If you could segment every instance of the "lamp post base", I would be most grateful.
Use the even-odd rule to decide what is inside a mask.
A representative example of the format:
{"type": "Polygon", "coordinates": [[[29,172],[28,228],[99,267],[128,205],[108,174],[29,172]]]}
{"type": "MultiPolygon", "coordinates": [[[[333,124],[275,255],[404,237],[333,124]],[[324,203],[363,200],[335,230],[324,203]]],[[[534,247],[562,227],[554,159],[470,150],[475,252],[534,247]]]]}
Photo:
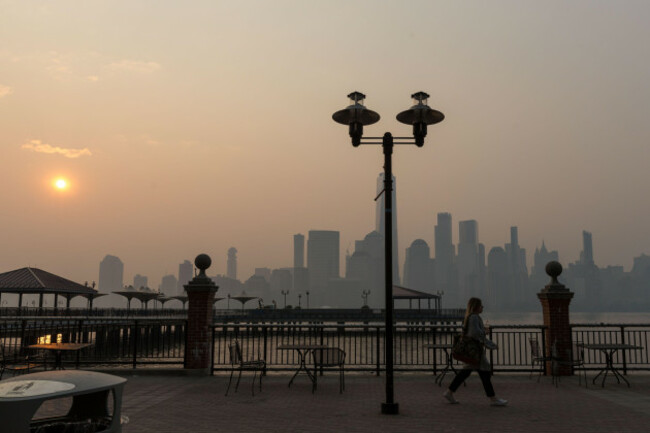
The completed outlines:
{"type": "Polygon", "coordinates": [[[395,415],[399,414],[399,404],[397,403],[382,403],[381,406],[381,412],[382,414],[391,415],[395,415]]]}

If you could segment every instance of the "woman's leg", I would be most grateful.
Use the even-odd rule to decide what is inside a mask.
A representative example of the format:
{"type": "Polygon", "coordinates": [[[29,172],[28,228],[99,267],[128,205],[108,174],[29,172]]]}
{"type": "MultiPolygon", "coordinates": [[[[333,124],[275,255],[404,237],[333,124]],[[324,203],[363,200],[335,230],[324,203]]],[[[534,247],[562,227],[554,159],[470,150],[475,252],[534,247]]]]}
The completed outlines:
{"type": "Polygon", "coordinates": [[[491,383],[491,372],[487,371],[483,371],[479,370],[478,373],[483,384],[484,389],[487,396],[491,398],[495,396],[495,393],[493,387],[491,383]]]}
{"type": "Polygon", "coordinates": [[[449,387],[449,391],[450,389],[454,393],[458,388],[470,375],[472,371],[471,369],[461,369],[456,375],[449,387]]]}

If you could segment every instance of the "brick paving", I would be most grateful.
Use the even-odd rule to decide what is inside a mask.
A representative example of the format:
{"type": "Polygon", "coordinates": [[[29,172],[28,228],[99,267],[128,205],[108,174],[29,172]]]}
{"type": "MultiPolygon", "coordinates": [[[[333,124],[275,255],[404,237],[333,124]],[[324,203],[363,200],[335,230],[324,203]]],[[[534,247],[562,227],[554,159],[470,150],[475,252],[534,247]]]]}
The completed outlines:
{"type": "MultiPolygon", "coordinates": [[[[381,415],[380,406],[385,399],[384,378],[367,373],[346,373],[346,390],[339,395],[337,373],[327,373],[319,379],[318,389],[313,395],[307,377],[299,377],[288,389],[289,374],[271,373],[264,379],[262,392],[251,395],[251,376],[244,373],[238,392],[224,396],[229,376],[200,377],[167,375],[140,375],[128,375],[122,411],[130,420],[123,428],[123,433],[210,432],[328,432],[372,433],[395,432],[554,432],[634,432],[647,431],[650,424],[650,375],[637,373],[628,376],[632,384],[631,388],[610,378],[604,388],[589,383],[589,388],[578,386],[578,377],[564,377],[557,389],[546,376],[539,383],[525,375],[499,374],[492,379],[497,395],[511,401],[507,407],[490,407],[477,375],[473,374],[466,387],[461,387],[455,395],[462,404],[450,405],[442,398],[443,388],[436,386],[433,375],[397,373],[395,380],[395,400],[400,404],[400,415],[381,415]]],[[[451,378],[446,378],[443,385],[448,385],[451,378]]]]}

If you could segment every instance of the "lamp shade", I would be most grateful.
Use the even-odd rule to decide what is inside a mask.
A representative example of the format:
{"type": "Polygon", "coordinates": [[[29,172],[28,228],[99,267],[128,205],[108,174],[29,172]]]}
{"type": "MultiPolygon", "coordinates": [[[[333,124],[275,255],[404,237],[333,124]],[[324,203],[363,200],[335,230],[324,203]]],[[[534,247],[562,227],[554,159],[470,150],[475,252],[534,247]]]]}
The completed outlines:
{"type": "Polygon", "coordinates": [[[404,124],[413,125],[418,123],[422,123],[428,125],[439,123],[445,118],[444,114],[436,110],[430,108],[427,104],[428,94],[424,92],[417,92],[411,96],[417,102],[411,108],[400,113],[396,117],[398,121],[404,124]]]}
{"type": "Polygon", "coordinates": [[[348,95],[350,99],[351,104],[347,107],[334,113],[332,117],[335,122],[345,125],[349,125],[356,123],[363,125],[370,125],[379,121],[380,117],[378,113],[368,109],[363,104],[363,100],[366,98],[364,94],[355,91],[348,95]]]}

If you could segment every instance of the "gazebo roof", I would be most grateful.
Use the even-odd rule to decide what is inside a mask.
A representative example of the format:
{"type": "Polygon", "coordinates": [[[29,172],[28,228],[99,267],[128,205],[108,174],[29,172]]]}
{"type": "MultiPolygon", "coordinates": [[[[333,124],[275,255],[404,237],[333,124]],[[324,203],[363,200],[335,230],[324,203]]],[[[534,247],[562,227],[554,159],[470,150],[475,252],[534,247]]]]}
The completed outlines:
{"type": "Polygon", "coordinates": [[[436,299],[440,296],[432,294],[415,290],[400,286],[393,285],[393,299],[436,299]]]}
{"type": "Polygon", "coordinates": [[[43,270],[36,268],[26,267],[0,274],[0,292],[12,293],[37,294],[49,294],[90,295],[95,294],[98,292],[89,286],[80,284],[43,270]]]}

